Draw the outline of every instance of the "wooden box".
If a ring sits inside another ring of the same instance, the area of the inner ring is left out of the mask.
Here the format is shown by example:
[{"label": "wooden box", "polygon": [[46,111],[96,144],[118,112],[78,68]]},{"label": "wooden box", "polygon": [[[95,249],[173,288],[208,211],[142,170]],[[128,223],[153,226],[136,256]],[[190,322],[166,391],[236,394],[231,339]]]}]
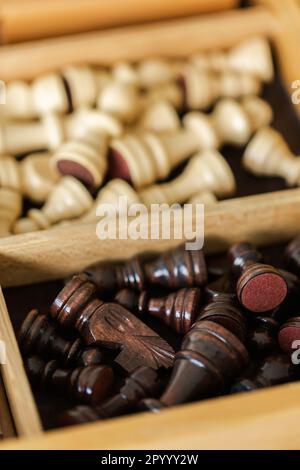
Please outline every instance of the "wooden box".
[{"label": "wooden box", "polygon": [[[67,429],[42,432],[35,403],[23,369],[22,362],[3,296],[0,294],[0,339],[6,343],[8,361],[1,369],[3,382],[0,386],[0,426],[6,436],[17,435],[18,439],[3,440],[0,449],[172,449],[244,449],[248,448],[291,449],[300,448],[300,439],[296,432],[300,414],[299,400],[300,384],[295,383],[251,393],[209,400],[173,408],[158,415],[142,414]],[[29,44],[3,47],[0,51],[0,65],[4,79],[31,78],[38,73],[60,66],[68,62],[88,62],[108,64],[120,59],[134,59],[154,55],[180,56],[203,49],[229,47],[243,38],[259,34],[267,36],[273,43],[287,91],[291,92],[291,83],[300,77],[300,67],[294,56],[298,35],[297,24],[270,1],[271,5],[261,6],[198,18],[186,19],[140,27],[133,27],[64,39],[55,39]],[[126,258],[143,251],[161,251],[172,245],[178,244],[178,240],[120,241],[101,241],[97,239],[94,226],[63,227],[43,232],[11,237],[0,241],[0,283],[3,287],[21,285],[61,278],[81,270],[89,264],[101,260]],[[262,246],[288,240],[300,233],[300,188],[225,201],[205,211],[205,248],[208,253],[226,249],[233,242],[246,239]]]}]

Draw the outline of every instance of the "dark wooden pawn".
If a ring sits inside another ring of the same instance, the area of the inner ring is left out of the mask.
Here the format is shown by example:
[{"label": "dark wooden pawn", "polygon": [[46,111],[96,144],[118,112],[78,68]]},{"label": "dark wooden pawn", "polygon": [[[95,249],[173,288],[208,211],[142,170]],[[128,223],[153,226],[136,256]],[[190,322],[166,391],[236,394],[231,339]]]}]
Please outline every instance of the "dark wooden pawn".
[{"label": "dark wooden pawn", "polygon": [[103,355],[99,348],[95,347],[86,347],[80,339],[68,340],[62,337],[57,330],[55,326],[47,316],[39,314],[37,310],[32,310],[25,319],[20,329],[19,340],[20,346],[24,355],[40,354],[57,359],[65,366],[68,367],[73,365],[84,366],[99,364],[103,361]]},{"label": "dark wooden pawn", "polygon": [[124,288],[128,288],[139,291],[145,290],[146,284],[146,280],[143,265],[139,257],[135,257],[123,263],[118,264],[110,263],[99,263],[92,265],[84,271],[86,276],[96,285],[97,289],[100,294],[117,291]]},{"label": "dark wooden pawn", "polygon": [[257,316],[252,320],[248,331],[247,346],[250,353],[255,357],[263,357],[269,355],[277,350],[278,350],[278,344],[277,337],[279,325],[277,321],[270,317],[262,316]]},{"label": "dark wooden pawn", "polygon": [[223,391],[230,384],[232,380],[238,376],[248,363],[248,352],[238,338],[222,326],[210,321],[198,321],[186,336],[183,342],[181,350],[176,354],[175,359],[174,366],[169,383],[165,391],[159,401],[165,406],[170,406],[186,402],[196,398],[199,399],[212,396]]},{"label": "dark wooden pawn", "polygon": [[300,276],[300,235],[293,240],[289,243],[285,251],[285,256],[287,263],[288,268],[294,273],[298,276]]},{"label": "dark wooden pawn", "polygon": [[255,390],[259,388],[264,388],[288,382],[295,380],[296,376],[296,368],[292,364],[290,356],[281,354],[277,354],[266,357],[262,360],[256,368],[252,369],[234,383],[231,389],[232,393]]},{"label": "dark wooden pawn", "polygon": [[175,290],[186,287],[200,287],[206,284],[207,280],[207,270],[203,250],[186,250],[184,244],[178,248],[173,249],[162,255],[153,261],[146,263],[144,267],[147,278],[149,283],[167,288],[170,290]]},{"label": "dark wooden pawn", "polygon": [[295,351],[300,349],[300,316],[290,318],[286,323],[281,326],[279,331],[278,338],[279,343],[281,350],[288,354],[292,354]]},{"label": "dark wooden pawn", "polygon": [[221,325],[225,328],[231,332],[236,336],[243,342],[244,342],[246,334],[246,321],[245,317],[239,308],[229,300],[224,300],[220,297],[221,300],[216,300],[205,306],[200,313],[197,319],[197,321],[203,320],[201,321],[207,320],[212,321]]},{"label": "dark wooden pawn", "polygon": [[102,345],[120,351],[114,361],[130,374],[137,368],[143,365],[156,369],[162,367],[168,368],[172,366],[174,357],[174,350],[168,343],[139,319],[117,303],[105,303],[93,297],[89,281],[85,281],[78,290],[78,280],[76,275],[63,289],[57,296],[50,309],[52,316],[57,319],[61,326],[73,327],[78,331],[87,345]]},{"label": "dark wooden pawn", "polygon": [[37,385],[50,386],[66,395],[71,395],[74,400],[80,403],[86,403],[92,406],[99,404],[109,395],[114,381],[114,374],[112,369],[105,365],[97,365],[84,367],[80,367],[73,369],[65,369],[59,368],[58,362],[54,360],[47,362],[38,356],[31,356],[25,360],[25,367],[33,383]]},{"label": "dark wooden pawn", "polygon": [[288,293],[286,298],[283,303],[276,308],[272,313],[272,317],[281,324],[285,322],[294,315],[294,313],[298,311],[299,306],[300,302],[300,282],[298,277],[294,273],[284,270],[279,270],[284,277],[287,283],[288,289]]},{"label": "dark wooden pawn", "polygon": [[150,398],[146,398],[146,399],[140,401],[138,405],[138,410],[141,411],[149,411],[153,413],[158,413],[163,409],[166,407],[157,399]]},{"label": "dark wooden pawn", "polygon": [[152,297],[150,292],[145,291],[140,294],[135,295],[129,290],[124,290],[119,292],[115,299],[119,303],[132,311],[136,311],[143,315],[150,315],[161,320],[167,325],[180,334],[184,334],[188,332],[194,323],[199,312],[202,302],[201,290],[198,288],[185,288],[161,298]]},{"label": "dark wooden pawn", "polygon": [[132,410],[140,400],[148,396],[155,396],[160,388],[160,384],[156,370],[146,367],[140,367],[126,379],[125,383],[118,393],[98,407],[79,406],[64,413],[60,420],[60,423],[65,426],[106,419],[124,414]]},{"label": "dark wooden pawn", "polygon": [[233,277],[227,274],[209,284],[204,288],[205,294],[205,298],[208,303],[221,300],[228,301],[235,303],[237,303],[237,297]]},{"label": "dark wooden pawn", "polygon": [[245,242],[236,244],[230,249],[229,254],[232,264],[232,268],[238,278],[236,285],[236,291],[239,302],[246,308],[251,311],[256,313],[270,311],[282,303],[286,297],[288,289],[286,281],[280,271],[272,266],[260,263],[261,256],[251,244]]}]

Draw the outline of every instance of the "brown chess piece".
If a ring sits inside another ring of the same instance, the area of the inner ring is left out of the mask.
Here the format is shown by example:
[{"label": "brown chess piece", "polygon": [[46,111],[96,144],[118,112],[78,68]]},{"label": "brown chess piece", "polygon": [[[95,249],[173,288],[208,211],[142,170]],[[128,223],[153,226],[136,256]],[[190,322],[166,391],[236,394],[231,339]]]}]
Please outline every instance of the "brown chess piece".
[{"label": "brown chess piece", "polygon": [[142,366],[132,373],[125,381],[118,394],[109,399],[100,406],[93,408],[85,406],[79,406],[68,411],[60,419],[61,424],[65,426],[101,420],[121,415],[126,413],[136,406],[137,403],[142,399],[146,397],[155,395],[160,387],[156,371],[148,367],[144,367]]},{"label": "brown chess piece", "polygon": [[222,301],[227,301],[236,304],[237,299],[236,292],[233,280],[231,274],[225,274],[220,277],[206,286],[205,285],[205,290],[206,298],[207,302]]},{"label": "brown chess piece", "polygon": [[178,177],[167,183],[152,185],[142,190],[139,194],[143,202],[149,206],[152,204],[166,204],[171,205],[175,203],[183,203],[201,190],[203,191],[207,190],[212,192],[219,197],[224,197],[234,194],[236,187],[235,178],[228,164],[224,158],[219,152],[211,150],[207,150],[197,154],[192,157],[183,171]]},{"label": "brown chess piece", "polygon": [[94,406],[101,403],[110,393],[114,379],[114,374],[112,369],[105,365],[96,365],[84,367],[79,367],[72,370],[59,368],[57,361],[53,360],[49,362],[46,362],[38,356],[31,356],[25,360],[25,367],[32,381],[37,385],[50,386],[57,390],[66,394],[71,394],[72,398],[78,402],[82,402]]},{"label": "brown chess piece", "polygon": [[238,392],[255,390],[261,388],[273,386],[291,381],[295,379],[297,372],[291,361],[291,359],[288,355],[276,354],[267,357],[260,362],[257,367],[252,368],[233,385],[231,389],[232,393]]},{"label": "brown chess piece", "polygon": [[243,342],[244,342],[246,335],[246,321],[245,317],[241,311],[231,300],[225,299],[216,300],[210,303],[203,308],[198,317],[196,321],[209,321],[214,322],[222,326],[232,333]]},{"label": "brown chess piece", "polygon": [[248,329],[247,347],[250,353],[255,356],[262,357],[269,355],[277,350],[278,350],[278,344],[277,337],[279,326],[278,322],[272,318],[264,316],[258,316],[253,318],[252,323]]},{"label": "brown chess piece", "polygon": [[144,271],[143,263],[139,257],[134,257],[123,263],[97,263],[88,267],[85,271],[85,273],[96,286],[99,293],[112,292],[125,288],[133,289],[139,291],[143,291],[147,284],[147,280]]},{"label": "brown chess piece", "polygon": [[152,297],[150,292],[145,291],[139,294],[127,289],[120,291],[115,298],[116,301],[131,311],[136,311],[143,315],[148,314],[163,321],[167,325],[180,334],[186,334],[190,329],[199,313],[202,301],[202,296],[199,288],[185,288],[161,298]]},{"label": "brown chess piece", "polygon": [[81,276],[74,276],[57,296],[51,307],[51,315],[64,327],[74,327],[81,335],[87,345],[103,345],[120,351],[114,361],[127,371],[131,372],[138,367],[145,365],[156,369],[160,367],[168,368],[172,366],[174,356],[174,352],[170,345],[157,334],[122,306],[112,303],[105,303],[95,298],[95,286]]},{"label": "brown chess piece", "polygon": [[184,403],[193,399],[199,399],[213,395],[221,392],[238,376],[248,363],[248,354],[245,348],[238,338],[219,324],[209,321],[198,321],[186,336],[184,340],[180,351],[176,354],[173,371],[168,385],[160,399],[161,404],[165,406],[172,406],[178,404]]},{"label": "brown chess piece", "polygon": [[204,255],[202,250],[186,250],[184,245],[183,245],[170,250],[153,261],[145,264],[144,269],[148,282],[154,285],[158,285],[169,289],[174,290],[186,287],[201,287],[207,283],[207,270]]},{"label": "brown chess piece", "polygon": [[300,346],[300,316],[296,316],[291,318],[280,327],[278,336],[278,340],[280,348],[286,353],[291,355],[295,351],[299,350]]},{"label": "brown chess piece", "polygon": [[22,324],[19,336],[19,341],[22,351],[26,356],[34,354],[41,354],[52,357],[62,362],[65,367],[74,366],[86,366],[99,364],[103,362],[103,355],[100,349],[96,347],[86,347],[80,339],[68,340],[62,337],[55,326],[47,316],[39,314],[37,310],[31,310]]},{"label": "brown chess piece", "polygon": [[285,251],[285,256],[288,266],[291,270],[291,271],[299,276],[300,274],[300,235],[293,240],[289,243]]},{"label": "brown chess piece", "polygon": [[42,209],[30,209],[27,214],[28,217],[18,220],[14,226],[14,233],[18,234],[23,233],[46,229],[53,225],[65,220],[79,217],[88,211],[92,207],[93,199],[89,192],[79,180],[69,176],[65,176],[54,186],[47,200]]},{"label": "brown chess piece", "polygon": [[242,305],[249,310],[255,313],[270,311],[275,308],[283,302],[287,294],[287,285],[286,281],[280,272],[272,266],[260,263],[260,255],[256,249],[249,243],[244,242],[234,245],[229,251],[229,256],[231,260],[233,269],[237,277],[236,291],[239,300]]},{"label": "brown chess piece", "polygon": [[282,177],[289,186],[300,185],[300,159],[291,153],[291,151],[280,133],[274,129],[267,127],[258,131],[248,145],[243,156],[243,164],[246,169],[252,173],[259,176],[275,176]]}]

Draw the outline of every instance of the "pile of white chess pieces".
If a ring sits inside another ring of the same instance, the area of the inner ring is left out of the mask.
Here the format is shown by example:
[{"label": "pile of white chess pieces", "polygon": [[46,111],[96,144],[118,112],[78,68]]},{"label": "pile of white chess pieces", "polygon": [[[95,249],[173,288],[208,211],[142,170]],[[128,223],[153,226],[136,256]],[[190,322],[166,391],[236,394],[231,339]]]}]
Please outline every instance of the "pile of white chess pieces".
[{"label": "pile of white chess pieces", "polygon": [[[293,156],[281,136],[269,127],[274,116],[270,105],[258,97],[264,83],[272,81],[274,73],[271,51],[268,42],[260,36],[246,40],[228,51],[219,51],[197,54],[184,60],[146,59],[136,64],[118,63],[110,69],[98,69],[87,66],[69,66],[60,71],[36,78],[32,83],[13,81],[7,85],[6,104],[0,107],[0,237],[45,229],[63,222],[91,222],[97,220],[96,209],[102,203],[117,204],[119,196],[127,196],[129,204],[133,202],[168,204],[189,202],[211,204],[235,194],[236,183],[230,167],[219,151],[224,144],[246,147],[243,163],[248,170],[258,175],[283,176],[289,185],[297,185],[300,180],[300,160]],[[188,160],[183,171],[173,180],[163,183],[177,166]],[[22,219],[24,198],[29,199],[33,206]]]}]

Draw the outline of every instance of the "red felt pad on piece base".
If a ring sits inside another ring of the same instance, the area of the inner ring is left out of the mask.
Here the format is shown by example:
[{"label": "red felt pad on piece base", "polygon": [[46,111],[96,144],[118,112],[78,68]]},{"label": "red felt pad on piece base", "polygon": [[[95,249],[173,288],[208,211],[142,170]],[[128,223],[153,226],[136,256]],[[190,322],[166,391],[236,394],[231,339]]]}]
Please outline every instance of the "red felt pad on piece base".
[{"label": "red felt pad on piece base", "polygon": [[297,319],[291,319],[287,324],[282,326],[279,332],[278,336],[278,340],[281,350],[286,353],[291,353],[297,349],[299,349],[300,345],[292,344],[296,341],[300,341],[300,319],[298,316]]},{"label": "red felt pad on piece base", "polygon": [[117,151],[115,150],[111,150],[109,158],[109,164],[110,168],[109,172],[111,177],[114,178],[119,178],[124,180],[131,184],[133,182],[132,181],[129,168],[125,160],[121,154]]},{"label": "red felt pad on piece base", "polygon": [[264,312],[272,310],[282,303],[287,294],[287,286],[285,280],[279,275],[272,273],[264,273],[256,276],[248,281],[243,288],[240,299],[244,307],[253,312]]},{"label": "red felt pad on piece base", "polygon": [[57,164],[57,168],[59,172],[63,175],[69,175],[74,177],[79,180],[84,184],[91,187],[95,186],[95,182],[93,177],[91,173],[83,166],[76,162],[68,160],[60,160]]}]

